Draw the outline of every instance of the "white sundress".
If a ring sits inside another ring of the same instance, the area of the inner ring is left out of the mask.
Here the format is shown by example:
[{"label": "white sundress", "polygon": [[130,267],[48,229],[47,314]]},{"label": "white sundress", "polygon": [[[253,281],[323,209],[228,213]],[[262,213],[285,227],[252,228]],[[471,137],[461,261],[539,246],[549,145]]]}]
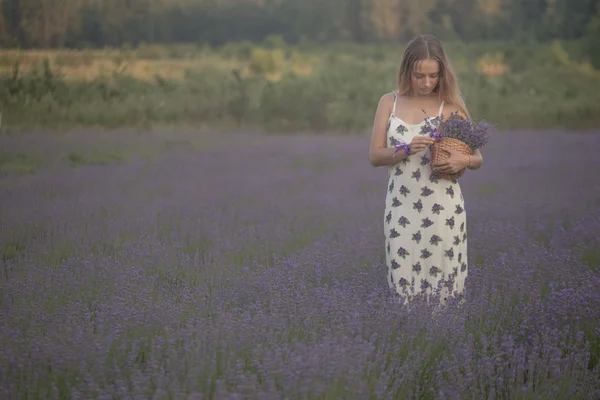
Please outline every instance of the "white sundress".
[{"label": "white sundress", "polygon": [[[388,267],[388,284],[408,303],[411,297],[418,294],[423,294],[429,299],[434,290],[440,287],[440,299],[443,304],[451,296],[455,296],[461,302],[463,298],[464,283],[467,276],[467,238],[466,215],[463,196],[459,183],[455,180],[438,179],[430,167],[431,151],[428,147],[424,152],[411,155],[388,169],[388,185],[385,203],[384,225],[386,262]],[[387,143],[390,148],[405,142],[409,144],[415,136],[429,134],[428,126],[438,126],[444,104],[442,101],[437,117],[432,119],[428,117],[419,124],[407,124],[394,115],[398,93],[394,92],[394,103],[387,127]]]}]

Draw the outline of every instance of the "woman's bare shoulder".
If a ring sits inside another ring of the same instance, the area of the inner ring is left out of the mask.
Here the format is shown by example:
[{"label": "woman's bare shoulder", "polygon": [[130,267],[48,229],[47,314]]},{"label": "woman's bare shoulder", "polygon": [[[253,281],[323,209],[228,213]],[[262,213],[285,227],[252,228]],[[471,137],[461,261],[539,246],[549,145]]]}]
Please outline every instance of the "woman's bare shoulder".
[{"label": "woman's bare shoulder", "polygon": [[392,105],[395,97],[395,92],[391,91],[393,92],[389,92],[382,95],[379,101],[380,104],[385,105]]},{"label": "woman's bare shoulder", "polygon": [[457,113],[464,118],[466,118],[466,116],[460,106],[451,102],[446,101],[445,103],[444,101],[443,111],[442,111],[444,118],[445,119],[449,118],[452,114],[456,114]]},{"label": "woman's bare shoulder", "polygon": [[389,92],[382,95],[378,103],[378,107],[376,108],[382,112],[387,112],[387,113],[391,112],[392,106],[393,108],[394,96],[394,92]]},{"label": "woman's bare shoulder", "polygon": [[461,111],[458,105],[454,103],[447,101],[444,102],[443,110],[446,115],[446,113],[448,114],[451,112]]}]

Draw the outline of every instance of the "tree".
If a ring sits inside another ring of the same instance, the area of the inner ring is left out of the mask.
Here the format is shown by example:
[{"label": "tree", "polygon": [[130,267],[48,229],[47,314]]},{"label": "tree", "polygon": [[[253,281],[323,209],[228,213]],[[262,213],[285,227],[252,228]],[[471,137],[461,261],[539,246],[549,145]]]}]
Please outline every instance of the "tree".
[{"label": "tree", "polygon": [[370,20],[373,30],[378,38],[386,39],[397,38],[400,33],[400,5],[398,0],[371,0]]},{"label": "tree", "polygon": [[41,47],[60,46],[64,45],[68,29],[76,24],[76,18],[79,13],[80,0],[20,0],[21,21],[21,27],[29,42],[34,43]]},{"label": "tree", "polygon": [[456,38],[465,40],[504,39],[542,40],[591,38],[594,25],[591,20],[597,11],[598,0],[329,0],[22,0],[0,0],[0,42],[3,46],[46,47],[91,45],[120,47],[127,44],[178,42],[206,43],[217,46],[233,41],[262,42],[267,36],[280,35],[289,43],[304,39],[325,42],[339,40],[356,41],[407,39],[420,33],[436,33],[445,39]]},{"label": "tree", "polygon": [[586,45],[588,53],[589,53],[590,61],[594,68],[600,70],[600,2],[596,6],[596,11],[594,15],[591,19],[586,28]]},{"label": "tree", "polygon": [[406,18],[404,20],[408,29],[405,33],[412,36],[427,33],[431,30],[431,20],[428,14],[436,7],[436,0],[406,0],[405,7]]},{"label": "tree", "polygon": [[0,45],[5,46],[7,46],[9,42],[8,37],[6,30],[6,22],[4,22],[8,19],[5,17],[4,10],[4,4],[1,0],[0,3]]}]

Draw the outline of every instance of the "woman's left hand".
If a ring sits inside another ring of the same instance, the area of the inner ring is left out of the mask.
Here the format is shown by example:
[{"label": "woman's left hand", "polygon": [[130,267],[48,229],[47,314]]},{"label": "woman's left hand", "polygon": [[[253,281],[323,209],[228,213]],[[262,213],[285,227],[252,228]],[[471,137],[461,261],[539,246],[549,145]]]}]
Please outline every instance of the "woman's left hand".
[{"label": "woman's left hand", "polygon": [[465,169],[468,165],[469,157],[466,155],[455,150],[442,150],[449,154],[449,157],[437,163],[431,165],[434,172],[449,174],[454,174],[459,172]]}]

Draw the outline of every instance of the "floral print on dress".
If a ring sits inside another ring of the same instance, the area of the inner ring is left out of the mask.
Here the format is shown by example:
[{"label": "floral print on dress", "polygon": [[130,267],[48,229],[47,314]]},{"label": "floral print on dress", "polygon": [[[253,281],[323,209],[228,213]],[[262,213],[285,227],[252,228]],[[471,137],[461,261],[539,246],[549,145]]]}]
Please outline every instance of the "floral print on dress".
[{"label": "floral print on dress", "polygon": [[421,177],[421,173],[420,169],[417,169],[417,170],[413,172],[412,176],[418,183]]},{"label": "floral print on dress", "polygon": [[427,197],[434,193],[433,190],[428,187],[423,187],[421,190],[421,196],[423,197]]},{"label": "floral print on dress", "polygon": [[435,234],[430,238],[430,244],[436,246],[438,246],[439,243],[442,242],[442,238],[439,236]]},{"label": "floral print on dress", "polygon": [[[432,153],[429,148],[417,155],[405,157],[388,168],[388,181],[386,194],[384,220],[385,224],[385,249],[389,286],[399,295],[408,297],[420,293],[430,294],[439,287],[442,295],[445,299],[452,295],[462,298],[466,278],[468,273],[467,256],[467,231],[465,206],[460,184],[457,180],[441,179],[431,168]],[[421,135],[429,135],[440,122],[440,115],[433,118],[427,117],[419,124],[406,124],[392,114],[388,123],[386,141],[390,147],[411,142],[414,137]]]},{"label": "floral print on dress", "polygon": [[421,236],[421,232],[419,231],[417,231],[417,232],[413,234],[412,239],[414,241],[418,244],[419,244],[422,238]]},{"label": "floral print on dress", "polygon": [[421,200],[420,198],[417,202],[413,203],[413,209],[417,210],[417,212],[421,213],[423,208],[423,205]]},{"label": "floral print on dress", "polygon": [[435,203],[432,208],[432,213],[436,215],[440,215],[440,212],[444,210],[445,208],[441,205],[437,203]]},{"label": "floral print on dress", "polygon": [[417,264],[413,264],[412,270],[418,274],[420,274],[422,268],[420,262],[415,263]]},{"label": "floral print on dress", "polygon": [[404,228],[406,228],[407,225],[411,223],[410,222],[406,217],[402,216],[403,217],[400,217],[398,221],[398,225]]},{"label": "floral print on dress", "polygon": [[411,254],[405,249],[401,247],[401,248],[398,249],[398,255],[404,259],[406,259],[407,256]]}]

